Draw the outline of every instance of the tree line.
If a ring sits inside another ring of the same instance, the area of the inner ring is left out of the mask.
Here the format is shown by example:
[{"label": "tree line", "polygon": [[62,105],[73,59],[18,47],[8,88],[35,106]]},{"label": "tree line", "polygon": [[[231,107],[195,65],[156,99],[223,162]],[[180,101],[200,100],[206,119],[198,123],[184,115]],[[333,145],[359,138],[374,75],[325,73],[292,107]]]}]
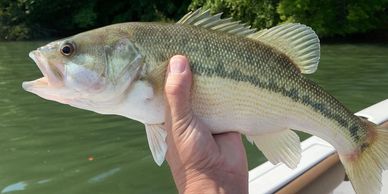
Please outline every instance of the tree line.
[{"label": "tree line", "polygon": [[302,23],[312,27],[320,37],[348,36],[354,34],[375,31],[388,31],[388,0],[325,0],[321,1],[313,0],[191,0],[163,0],[84,0],[0,0],[0,39],[11,40],[44,39],[57,38],[67,36],[83,31],[115,23],[133,21],[157,21],[172,22],[177,20],[190,10],[202,7],[209,9],[214,13],[223,12],[226,17],[232,17],[247,23],[258,29],[271,27],[281,23],[290,22]]}]

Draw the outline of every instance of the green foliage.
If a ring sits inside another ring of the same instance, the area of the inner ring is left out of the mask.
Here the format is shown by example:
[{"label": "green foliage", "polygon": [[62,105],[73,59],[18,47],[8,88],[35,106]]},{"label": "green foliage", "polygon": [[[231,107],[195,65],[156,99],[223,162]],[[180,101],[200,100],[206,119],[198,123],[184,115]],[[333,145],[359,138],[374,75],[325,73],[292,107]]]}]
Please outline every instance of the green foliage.
[{"label": "green foliage", "polygon": [[387,30],[388,26],[388,0],[327,0],[323,1],[313,0],[193,0],[190,6],[192,10],[202,6],[214,12],[219,12],[223,11],[227,15],[250,24],[259,29],[271,27],[283,22],[293,22],[302,23],[312,27],[317,32],[320,37],[340,36],[357,33],[369,32],[373,30],[383,29]]},{"label": "green foliage", "polygon": [[28,39],[29,37],[30,31],[28,27],[24,24],[18,24],[20,25],[10,26],[10,28],[8,30],[6,38],[12,40],[21,40]]},{"label": "green foliage", "polygon": [[94,11],[94,9],[93,9],[95,5],[94,2],[89,2],[89,4],[88,5],[81,8],[80,9],[73,17],[73,20],[76,25],[80,28],[87,28],[87,27],[95,25],[97,17],[97,15]]},{"label": "green foliage", "polygon": [[14,1],[10,0],[2,0],[0,3],[0,39],[13,39],[17,40],[29,38],[29,29],[23,20],[29,13],[29,4],[27,4],[25,0],[18,0]]},{"label": "green foliage", "polygon": [[214,13],[223,11],[225,15],[247,23],[259,29],[271,27],[284,22],[298,22],[311,26],[322,37],[345,35],[356,33],[369,32],[375,30],[388,30],[388,0],[327,0],[323,1],[311,0],[194,0],[190,1],[168,0],[163,1],[157,0],[81,0],[0,0],[0,39],[7,39],[11,40],[47,38],[68,36],[82,31],[119,22],[136,21],[166,21],[170,22],[178,19],[186,13],[188,8],[192,10],[201,7],[209,9]]},{"label": "green foliage", "polygon": [[343,0],[327,0],[323,1],[307,0],[282,0],[279,4],[277,10],[282,21],[289,22],[300,22],[308,25],[315,29],[320,36],[344,35],[354,33],[360,33],[383,28],[388,26],[388,1],[384,0],[373,0],[369,1],[361,0],[351,0],[347,1]]},{"label": "green foliage", "polygon": [[217,13],[222,12],[226,15],[250,24],[256,27],[263,28],[270,27],[275,25],[280,21],[276,12],[276,5],[277,1],[269,0],[193,0],[189,8],[192,10],[197,8],[202,7],[206,9],[210,9],[213,13]]},{"label": "green foliage", "polygon": [[76,0],[0,0],[0,39],[9,39],[9,40],[46,38],[67,36],[90,29],[119,22],[138,21],[153,21],[162,20],[167,21],[176,20],[187,12],[187,8],[190,2],[186,0],[185,1],[171,0],[162,1],[158,0],[130,0],[126,1],[118,0],[84,0],[82,1]]}]

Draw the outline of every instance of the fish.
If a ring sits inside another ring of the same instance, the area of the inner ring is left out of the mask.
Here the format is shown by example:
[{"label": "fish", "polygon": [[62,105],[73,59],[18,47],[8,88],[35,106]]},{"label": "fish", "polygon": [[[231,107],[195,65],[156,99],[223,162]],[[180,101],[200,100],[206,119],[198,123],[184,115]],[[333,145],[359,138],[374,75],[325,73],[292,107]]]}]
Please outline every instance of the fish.
[{"label": "fish", "polygon": [[115,24],[77,34],[73,36],[52,42],[28,53],[44,76],[33,81],[23,82],[22,87],[27,91],[46,99],[102,114],[118,115],[144,123],[149,146],[154,160],[160,166],[163,162],[168,148],[165,141],[167,135],[164,127],[165,111],[164,83],[169,59],[173,56],[179,54],[188,58],[193,75],[193,83],[190,96],[193,113],[216,134],[235,131],[245,135],[250,142],[256,145],[272,164],[283,163],[290,168],[296,168],[301,158],[300,140],[294,129],[320,137],[330,143],[336,150],[355,191],[359,194],[380,192],[382,171],[387,169],[388,149],[388,129],[374,124],[363,118],[357,117],[336,99],[303,74],[313,74],[317,69],[320,57],[320,41],[313,29],[305,25],[297,23],[286,23],[270,28],[258,30],[231,18],[221,18],[221,14],[211,14],[209,10],[198,9],[187,14],[176,23],[148,22],[132,22]]}]

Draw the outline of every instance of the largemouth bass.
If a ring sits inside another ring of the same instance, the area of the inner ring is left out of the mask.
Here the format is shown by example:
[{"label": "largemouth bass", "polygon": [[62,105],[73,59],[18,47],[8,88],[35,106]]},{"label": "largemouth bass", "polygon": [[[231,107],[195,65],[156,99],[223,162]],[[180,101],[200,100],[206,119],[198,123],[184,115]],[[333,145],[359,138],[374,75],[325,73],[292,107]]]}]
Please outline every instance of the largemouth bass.
[{"label": "largemouth bass", "polygon": [[356,116],[333,97],[303,75],[315,72],[319,63],[320,51],[319,39],[311,28],[301,24],[286,24],[258,31],[238,22],[233,22],[229,19],[221,19],[220,14],[211,15],[209,11],[198,10],[189,13],[175,24],[138,22],[117,24],[82,33],[50,43],[30,53],[30,57],[35,61],[44,76],[37,80],[23,83],[23,88],[44,98],[99,113],[120,115],[144,123],[151,152],[157,164],[162,165],[167,148],[165,141],[166,133],[164,127],[165,100],[163,96],[166,67],[171,56],[178,54],[185,55],[189,59],[193,76],[191,103],[194,114],[212,129],[213,134],[235,131],[242,133],[264,153],[268,160],[275,164],[281,162],[294,169],[299,162],[301,155],[300,140],[293,130],[300,130],[325,139],[335,147],[356,192],[361,193],[380,193],[382,170],[387,168],[388,150],[388,129],[384,129]]}]

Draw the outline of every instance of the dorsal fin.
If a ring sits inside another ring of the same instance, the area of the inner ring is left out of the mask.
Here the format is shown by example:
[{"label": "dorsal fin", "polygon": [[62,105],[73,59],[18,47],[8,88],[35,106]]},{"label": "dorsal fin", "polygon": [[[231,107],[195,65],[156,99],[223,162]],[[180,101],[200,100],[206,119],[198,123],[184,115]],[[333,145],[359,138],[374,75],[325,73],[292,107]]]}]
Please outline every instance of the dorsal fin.
[{"label": "dorsal fin", "polygon": [[251,26],[248,25],[240,22],[241,21],[232,21],[232,18],[221,19],[222,12],[214,15],[210,14],[210,10],[202,11],[201,7],[198,10],[192,11],[188,13],[180,19],[177,23],[179,24],[183,24],[192,25],[212,30],[225,32],[231,34],[242,36],[246,36],[251,35],[256,32],[256,29],[251,29]]},{"label": "dorsal fin", "polygon": [[301,24],[296,24],[290,23],[281,25],[268,29],[264,29],[257,32],[248,36],[250,38],[258,40],[263,43],[273,47],[290,57],[291,60],[297,65],[301,72],[301,73],[308,74],[314,73],[317,69],[320,57],[320,48],[319,39],[315,32],[309,27]]},{"label": "dorsal fin", "polygon": [[182,24],[192,25],[212,30],[225,32],[231,34],[242,36],[258,40],[263,43],[272,47],[289,56],[302,73],[309,74],[316,72],[320,57],[320,48],[319,39],[315,32],[311,28],[301,24],[284,24],[268,29],[264,29],[257,32],[249,26],[238,21],[232,21],[232,18],[221,19],[222,13],[212,15],[209,10],[204,11],[200,8],[196,10],[188,13],[180,19],[177,23]]}]

